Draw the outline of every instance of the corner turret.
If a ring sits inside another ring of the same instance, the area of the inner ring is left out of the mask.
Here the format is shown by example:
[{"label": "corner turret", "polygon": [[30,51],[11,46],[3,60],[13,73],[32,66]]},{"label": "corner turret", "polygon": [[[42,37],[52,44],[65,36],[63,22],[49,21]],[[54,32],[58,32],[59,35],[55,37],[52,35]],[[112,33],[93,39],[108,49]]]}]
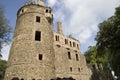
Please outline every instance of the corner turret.
[{"label": "corner turret", "polygon": [[52,9],[50,7],[46,7],[45,14],[45,16],[50,24],[54,23],[53,22],[53,18]]}]

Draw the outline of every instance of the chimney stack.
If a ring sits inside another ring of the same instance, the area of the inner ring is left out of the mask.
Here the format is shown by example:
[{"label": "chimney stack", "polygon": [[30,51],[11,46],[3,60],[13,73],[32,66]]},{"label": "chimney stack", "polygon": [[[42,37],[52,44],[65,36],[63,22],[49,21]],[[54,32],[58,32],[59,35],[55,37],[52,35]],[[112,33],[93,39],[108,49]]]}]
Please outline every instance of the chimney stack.
[{"label": "chimney stack", "polygon": [[59,34],[63,35],[62,24],[61,22],[57,22],[57,30]]}]

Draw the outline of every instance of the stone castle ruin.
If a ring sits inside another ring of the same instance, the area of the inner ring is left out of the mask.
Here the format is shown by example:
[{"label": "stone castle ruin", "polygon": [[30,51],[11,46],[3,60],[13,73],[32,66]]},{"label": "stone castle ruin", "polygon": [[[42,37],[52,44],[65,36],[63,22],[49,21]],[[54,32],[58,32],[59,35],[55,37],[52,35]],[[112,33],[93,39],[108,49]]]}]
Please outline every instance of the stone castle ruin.
[{"label": "stone castle ruin", "polygon": [[80,49],[80,42],[71,36],[64,36],[62,29],[62,23],[60,22],[57,23],[57,27],[58,31],[56,32],[53,31],[53,17],[52,10],[50,7],[46,7],[43,0],[38,0],[37,4],[33,1],[30,2],[25,4],[25,5],[18,10],[16,23],[16,27],[14,33],[12,44],[8,61],[8,66],[6,70],[5,76],[5,80],[57,80],[57,78],[63,78],[67,80],[70,80],[66,78],[70,78],[76,80],[90,80],[90,78],[92,74],[91,70],[87,67],[86,61],[84,56],[81,54]]}]

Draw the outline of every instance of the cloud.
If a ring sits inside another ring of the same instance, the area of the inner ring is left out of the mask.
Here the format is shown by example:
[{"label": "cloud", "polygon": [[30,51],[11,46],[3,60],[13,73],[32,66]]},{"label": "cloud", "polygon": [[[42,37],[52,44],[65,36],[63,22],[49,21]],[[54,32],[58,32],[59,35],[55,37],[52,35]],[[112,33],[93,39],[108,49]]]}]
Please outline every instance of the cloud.
[{"label": "cloud", "polygon": [[57,0],[50,0],[46,1],[48,2],[48,6],[51,5],[49,6],[54,6],[57,2]]},{"label": "cloud", "polygon": [[[120,2],[120,0],[55,0],[54,4],[50,4],[53,2],[50,0],[48,0],[49,4],[53,9],[54,16],[54,20],[58,21],[62,21],[63,23],[63,30],[65,34],[66,35],[71,34],[77,38],[81,43],[82,44],[86,44],[86,48],[88,45],[87,43],[92,43],[89,46],[95,44],[94,39],[92,38],[95,38],[95,34],[97,33],[98,29],[98,24],[108,18],[114,14],[115,10],[116,7],[119,6]],[[91,42],[90,38],[91,39],[94,41]]]},{"label": "cloud", "polygon": [[8,45],[4,46],[3,45],[2,54],[3,57],[1,58],[4,60],[8,60],[8,57],[10,49],[11,44]]}]

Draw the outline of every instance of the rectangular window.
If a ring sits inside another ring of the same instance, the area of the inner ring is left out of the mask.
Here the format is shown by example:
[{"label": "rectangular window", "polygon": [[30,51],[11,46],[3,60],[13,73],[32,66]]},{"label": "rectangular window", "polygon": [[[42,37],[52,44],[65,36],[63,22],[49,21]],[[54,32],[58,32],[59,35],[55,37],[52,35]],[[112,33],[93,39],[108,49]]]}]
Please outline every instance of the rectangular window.
[{"label": "rectangular window", "polygon": [[68,44],[68,39],[65,39],[65,44]]},{"label": "rectangular window", "polygon": [[74,41],[73,43],[73,47],[77,46],[76,45]]},{"label": "rectangular window", "polygon": [[80,68],[78,68],[79,73],[80,72]]},{"label": "rectangular window", "polygon": [[76,60],[79,61],[78,54],[76,54]]},{"label": "rectangular window", "polygon": [[72,67],[70,67],[70,71],[72,72]]},{"label": "rectangular window", "polygon": [[40,17],[38,16],[36,16],[36,22],[39,22],[40,24]]},{"label": "rectangular window", "polygon": [[69,51],[68,54],[68,58],[71,59],[71,55]]},{"label": "rectangular window", "polygon": [[70,45],[72,48],[72,44],[70,40]]},{"label": "rectangular window", "polygon": [[41,32],[40,31],[36,31],[35,34],[35,40],[37,41],[41,41]]},{"label": "rectangular window", "polygon": [[43,56],[42,54],[39,54],[39,60],[42,60]]},{"label": "rectangular window", "polygon": [[77,47],[79,50],[79,45],[77,43]]},{"label": "rectangular window", "polygon": [[55,37],[57,42],[58,40],[59,42],[59,36],[56,35]]}]

